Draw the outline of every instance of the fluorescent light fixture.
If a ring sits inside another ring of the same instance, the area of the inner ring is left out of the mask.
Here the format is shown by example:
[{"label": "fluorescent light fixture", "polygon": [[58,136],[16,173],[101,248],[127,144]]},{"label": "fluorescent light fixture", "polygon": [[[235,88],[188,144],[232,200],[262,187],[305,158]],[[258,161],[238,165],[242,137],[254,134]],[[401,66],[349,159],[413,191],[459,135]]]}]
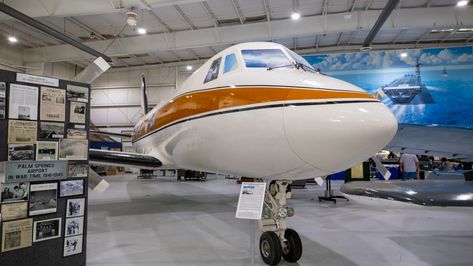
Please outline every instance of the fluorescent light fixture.
[{"label": "fluorescent light fixture", "polygon": [[473,28],[461,28],[457,30],[457,32],[462,33],[466,33],[473,32]]},{"label": "fluorescent light fixture", "polygon": [[457,7],[463,7],[467,5],[468,4],[468,0],[462,0],[457,2]]},{"label": "fluorescent light fixture", "polygon": [[137,30],[138,33],[142,35],[146,34],[147,32],[147,30],[145,28],[141,27],[140,26]]},{"label": "fluorescent light fixture", "polygon": [[294,20],[296,20],[300,19],[301,16],[300,13],[295,12],[291,14],[291,18]]},{"label": "fluorescent light fixture", "polygon": [[404,58],[408,56],[407,52],[403,52],[399,55],[403,58]]},{"label": "fluorescent light fixture", "polygon": [[190,65],[188,65],[187,64],[186,69],[190,71],[191,70],[194,68]]},{"label": "fluorescent light fixture", "polygon": [[14,43],[18,42],[18,39],[14,36],[8,36],[8,38],[7,38],[10,43]]}]

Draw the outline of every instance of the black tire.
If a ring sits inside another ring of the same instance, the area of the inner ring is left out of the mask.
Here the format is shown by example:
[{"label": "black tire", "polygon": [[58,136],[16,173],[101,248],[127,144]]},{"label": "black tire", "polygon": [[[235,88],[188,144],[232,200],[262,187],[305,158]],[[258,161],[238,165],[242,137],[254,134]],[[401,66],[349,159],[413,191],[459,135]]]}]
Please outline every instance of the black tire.
[{"label": "black tire", "polygon": [[285,236],[288,245],[287,248],[282,248],[282,257],[287,261],[293,263],[297,262],[301,257],[302,255],[302,243],[300,238],[298,234],[295,230],[291,229],[286,229],[285,232]]},{"label": "black tire", "polygon": [[272,196],[275,196],[279,190],[275,180],[274,180],[270,182],[269,187],[269,191]]},{"label": "black tire", "polygon": [[261,256],[264,262],[269,265],[276,265],[280,262],[282,254],[282,250],[280,240],[278,236],[275,232],[269,231],[265,232],[263,232],[260,238],[260,246],[259,244],[260,252]]}]

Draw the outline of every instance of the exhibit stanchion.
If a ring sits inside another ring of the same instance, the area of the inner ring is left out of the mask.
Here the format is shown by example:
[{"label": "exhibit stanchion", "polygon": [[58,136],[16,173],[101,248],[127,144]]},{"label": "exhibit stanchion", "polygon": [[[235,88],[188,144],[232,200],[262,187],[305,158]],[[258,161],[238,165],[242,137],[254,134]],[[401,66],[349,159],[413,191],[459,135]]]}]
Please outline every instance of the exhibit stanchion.
[{"label": "exhibit stanchion", "polygon": [[253,266],[255,265],[255,247],[256,229],[256,221],[253,220],[249,220],[250,226],[250,265]]}]

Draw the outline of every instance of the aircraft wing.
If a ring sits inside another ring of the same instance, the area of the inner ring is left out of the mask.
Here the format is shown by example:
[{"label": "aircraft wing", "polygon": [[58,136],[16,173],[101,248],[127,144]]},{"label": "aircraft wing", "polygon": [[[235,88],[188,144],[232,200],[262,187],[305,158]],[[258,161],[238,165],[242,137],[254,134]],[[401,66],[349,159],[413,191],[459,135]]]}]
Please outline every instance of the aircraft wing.
[{"label": "aircraft wing", "polygon": [[451,158],[463,161],[473,161],[473,129],[430,126],[422,126],[416,125],[400,124],[397,133],[393,139],[384,149],[397,152],[403,152],[421,155],[427,155]]},{"label": "aircraft wing", "polygon": [[153,156],[145,154],[123,152],[106,150],[93,149],[89,149],[89,161],[92,163],[106,165],[118,166],[129,167],[134,167],[142,169],[157,169],[163,165],[161,161],[157,158]]}]

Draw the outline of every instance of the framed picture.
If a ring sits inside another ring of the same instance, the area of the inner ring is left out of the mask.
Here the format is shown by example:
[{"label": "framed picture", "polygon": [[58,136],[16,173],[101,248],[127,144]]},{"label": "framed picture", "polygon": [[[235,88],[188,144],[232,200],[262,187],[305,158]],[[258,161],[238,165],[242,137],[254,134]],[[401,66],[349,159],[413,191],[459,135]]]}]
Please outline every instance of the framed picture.
[{"label": "framed picture", "polygon": [[40,124],[40,129],[39,138],[42,139],[56,139],[63,138],[65,133],[65,127],[64,123],[50,122],[45,122],[41,121]]},{"label": "framed picture", "polygon": [[15,220],[25,218],[27,218],[28,214],[28,202],[18,202],[16,203],[2,204],[1,207],[1,215],[0,220],[4,221]]},{"label": "framed picture", "polygon": [[32,144],[9,144],[8,147],[8,159],[9,161],[20,160],[34,160],[34,156],[35,154],[34,149],[34,145]]},{"label": "framed picture", "polygon": [[77,86],[68,84],[67,87],[67,99],[69,100],[81,102],[88,102],[89,94],[89,89],[86,87]]},{"label": "framed picture", "polygon": [[1,251],[4,252],[32,246],[32,231],[33,219],[29,218],[29,219],[16,220],[7,222],[3,222],[2,227],[2,241]]},{"label": "framed picture", "polygon": [[58,121],[65,121],[65,98],[66,92],[62,89],[51,88],[42,86],[41,89],[41,93],[40,118],[41,120]]},{"label": "framed picture", "polygon": [[9,120],[8,123],[8,144],[35,144],[37,140],[37,121]]},{"label": "framed picture", "polygon": [[9,108],[9,118],[14,119],[37,120],[38,98],[38,87],[29,86],[25,85],[10,83]]},{"label": "framed picture", "polygon": [[74,139],[61,139],[59,143],[59,159],[62,160],[87,160],[88,154],[88,140]]},{"label": "framed picture", "polygon": [[83,234],[84,218],[85,217],[77,217],[73,218],[67,218],[65,224],[65,237],[67,237],[75,235],[81,235]]},{"label": "framed picture", "polygon": [[83,124],[85,123],[86,109],[87,104],[82,102],[71,102],[70,105],[70,123],[76,123]]},{"label": "framed picture", "polygon": [[64,240],[64,245],[63,256],[65,257],[82,253],[83,235],[79,235],[75,236],[67,237]]},{"label": "framed picture", "polygon": [[0,119],[5,119],[6,117],[6,83],[4,82],[0,82]]},{"label": "framed picture", "polygon": [[60,191],[59,195],[60,197],[64,197],[82,195],[84,194],[84,181],[85,180],[82,179],[78,180],[70,180],[60,181]]},{"label": "framed picture", "polygon": [[85,129],[86,128],[71,128],[67,129],[67,138],[72,139],[87,139],[87,133]]},{"label": "framed picture", "polygon": [[48,220],[36,221],[34,223],[33,230],[34,228],[33,235],[33,242],[38,242],[47,240],[61,237],[61,224],[62,220],[59,216],[59,218],[49,219]]},{"label": "framed picture", "polygon": [[66,217],[73,217],[82,216],[84,215],[85,205],[85,198],[79,198],[75,199],[69,199],[67,200],[66,209]]},{"label": "framed picture", "polygon": [[36,147],[36,160],[40,161],[41,160],[57,160],[58,158],[58,143],[56,142],[42,141],[38,141]]},{"label": "framed picture", "polygon": [[29,183],[27,182],[20,182],[18,183],[10,183],[0,184],[0,188],[1,192],[0,196],[2,204],[7,203],[26,201],[28,200],[29,192]]},{"label": "framed picture", "polygon": [[87,177],[88,175],[89,165],[86,163],[70,163],[69,165],[68,172],[68,176],[69,178],[80,177]]},{"label": "framed picture", "polygon": [[30,187],[30,199],[29,212],[30,216],[51,213],[56,213],[57,209],[57,183],[47,183],[43,184],[32,184]]}]

